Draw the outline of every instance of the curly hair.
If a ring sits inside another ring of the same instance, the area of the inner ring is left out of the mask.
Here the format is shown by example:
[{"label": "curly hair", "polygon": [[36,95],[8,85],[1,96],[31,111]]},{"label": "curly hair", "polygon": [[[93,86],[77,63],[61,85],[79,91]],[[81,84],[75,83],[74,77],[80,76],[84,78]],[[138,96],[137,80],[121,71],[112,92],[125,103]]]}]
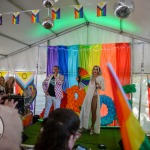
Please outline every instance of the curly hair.
[{"label": "curly hair", "polygon": [[38,139],[37,143],[35,145],[35,150],[69,150],[68,143],[70,136],[75,134],[79,128],[80,121],[78,116],[75,112],[70,109],[60,108],[58,108],[50,113],[47,119],[44,121],[43,126],[43,130],[41,134]]}]

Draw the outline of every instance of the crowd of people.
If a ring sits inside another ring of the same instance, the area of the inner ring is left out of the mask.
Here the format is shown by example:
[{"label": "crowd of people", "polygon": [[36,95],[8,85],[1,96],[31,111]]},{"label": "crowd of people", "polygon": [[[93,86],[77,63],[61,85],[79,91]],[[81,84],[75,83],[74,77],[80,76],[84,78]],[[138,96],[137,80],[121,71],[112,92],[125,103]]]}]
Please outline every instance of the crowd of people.
[{"label": "crowd of people", "polygon": [[5,78],[2,76],[0,76],[0,97],[1,97],[6,94],[13,94],[13,89],[15,81],[15,78],[13,77],[8,77],[6,81],[5,82]]},{"label": "crowd of people", "polygon": [[[35,145],[35,150],[49,150],[47,149],[56,150],[72,150],[73,147],[76,141],[80,136],[85,130],[89,130],[91,134],[97,133],[98,135],[100,132],[100,105],[99,96],[98,90],[104,90],[105,88],[104,77],[103,79],[101,68],[98,66],[93,66],[92,73],[83,103],[81,107],[80,116],[77,115],[73,110],[65,108],[60,108],[61,100],[63,97],[63,92],[62,87],[64,80],[64,76],[59,73],[59,67],[54,65],[53,70],[54,73],[47,76],[42,85],[43,86],[43,90],[45,94],[45,107],[44,120],[42,124],[42,129],[40,134]],[[17,104],[17,102],[5,100],[4,105],[0,105],[0,116],[7,127],[4,128],[8,131],[4,131],[4,135],[2,135],[2,140],[0,140],[0,149],[4,148],[10,145],[5,143],[9,143],[13,142],[15,144],[10,148],[15,150],[20,149],[21,139],[22,126],[21,119],[17,113],[15,107]],[[8,92],[6,92],[6,86],[4,78],[0,76],[0,95],[1,97]],[[14,127],[12,122],[10,124],[17,130],[13,130],[8,134],[9,131],[10,131],[9,126],[9,119],[13,114],[13,122],[15,121],[14,125],[17,127]],[[78,85],[81,89],[80,85],[81,79],[79,75],[76,79],[78,81]],[[54,110],[50,112],[50,108],[51,108],[54,103]],[[15,136],[15,140],[13,137],[9,142],[9,137]],[[12,135],[7,138],[6,137],[12,132]],[[16,121],[14,118],[16,115]],[[14,82],[12,80],[12,85]],[[0,102],[2,102],[1,98]],[[8,118],[7,113],[9,116]],[[16,136],[13,135],[16,134]]]}]

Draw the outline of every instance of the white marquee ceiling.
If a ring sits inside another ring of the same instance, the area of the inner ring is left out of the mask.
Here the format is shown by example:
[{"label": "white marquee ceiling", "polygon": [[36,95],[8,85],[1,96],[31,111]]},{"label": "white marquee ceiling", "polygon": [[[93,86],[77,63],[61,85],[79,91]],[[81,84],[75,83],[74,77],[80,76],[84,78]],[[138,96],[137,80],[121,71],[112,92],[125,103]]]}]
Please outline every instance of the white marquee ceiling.
[{"label": "white marquee ceiling", "polygon": [[[98,2],[103,1],[101,0],[59,0],[55,5],[61,8],[61,19],[54,21],[54,26],[51,30],[47,30],[42,27],[41,23],[43,18],[47,17],[48,13],[47,9],[43,7],[42,0],[0,0],[0,14],[3,14],[3,24],[0,28],[0,56],[8,55],[16,51],[26,49],[33,46],[34,44],[38,43],[42,40],[50,39],[50,38],[58,36],[64,32],[68,30],[72,30],[76,27],[88,24],[93,25],[97,25],[104,28],[120,33],[142,40],[146,42],[150,42],[150,15],[149,17],[150,9],[150,0],[134,0],[135,6],[135,11],[131,16],[124,20],[120,21],[120,19],[115,16],[114,13],[113,7],[116,0],[106,0],[107,4],[107,17],[96,17],[96,7]],[[84,19],[74,19],[74,15],[73,11],[74,11],[73,5],[77,5],[78,4],[83,5],[84,11]],[[31,11],[25,12],[22,11],[33,10],[35,9],[40,9],[40,23],[34,23],[36,24],[31,23]],[[12,12],[17,12],[17,11],[21,12],[20,15],[20,25],[12,25],[11,21],[12,19]]]}]

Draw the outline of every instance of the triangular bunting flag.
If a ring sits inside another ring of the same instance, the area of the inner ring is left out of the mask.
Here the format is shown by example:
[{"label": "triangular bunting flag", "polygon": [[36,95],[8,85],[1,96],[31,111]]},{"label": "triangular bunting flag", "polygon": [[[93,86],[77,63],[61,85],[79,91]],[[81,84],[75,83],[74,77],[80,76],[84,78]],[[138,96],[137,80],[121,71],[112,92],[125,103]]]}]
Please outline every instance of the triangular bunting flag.
[{"label": "triangular bunting flag", "polygon": [[2,25],[2,14],[0,14],[0,25]]},{"label": "triangular bunting flag", "polygon": [[20,12],[15,12],[14,14],[13,12],[12,20],[12,24],[19,24]]},{"label": "triangular bunting flag", "polygon": [[9,72],[7,71],[0,71],[0,76],[3,76],[6,80],[8,78],[9,74]]},{"label": "triangular bunting flag", "polygon": [[39,22],[39,10],[33,10],[32,12],[31,21],[32,23],[36,23]]},{"label": "triangular bunting flag", "polygon": [[60,8],[59,7],[56,7],[52,8],[52,18],[53,20],[58,19],[60,19]]},{"label": "triangular bunting flag", "polygon": [[83,6],[81,5],[75,5],[74,8],[74,13],[75,19],[82,18],[83,18]]},{"label": "triangular bunting flag", "polygon": [[27,88],[27,86],[34,82],[34,73],[32,72],[15,72],[15,76],[17,84],[18,84],[23,90]]},{"label": "triangular bunting flag", "polygon": [[99,2],[97,5],[97,17],[102,16],[106,16],[106,10],[107,2]]}]

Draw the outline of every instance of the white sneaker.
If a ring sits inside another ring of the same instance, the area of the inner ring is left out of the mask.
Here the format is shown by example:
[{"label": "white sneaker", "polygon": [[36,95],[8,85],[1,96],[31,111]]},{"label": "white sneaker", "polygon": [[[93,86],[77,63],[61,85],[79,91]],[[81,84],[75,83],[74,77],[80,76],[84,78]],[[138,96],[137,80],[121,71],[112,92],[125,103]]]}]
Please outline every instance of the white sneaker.
[{"label": "white sneaker", "polygon": [[40,130],[41,134],[43,131],[43,126]]},{"label": "white sneaker", "polygon": [[90,131],[90,135],[93,135],[94,133],[94,129],[91,129]]}]

